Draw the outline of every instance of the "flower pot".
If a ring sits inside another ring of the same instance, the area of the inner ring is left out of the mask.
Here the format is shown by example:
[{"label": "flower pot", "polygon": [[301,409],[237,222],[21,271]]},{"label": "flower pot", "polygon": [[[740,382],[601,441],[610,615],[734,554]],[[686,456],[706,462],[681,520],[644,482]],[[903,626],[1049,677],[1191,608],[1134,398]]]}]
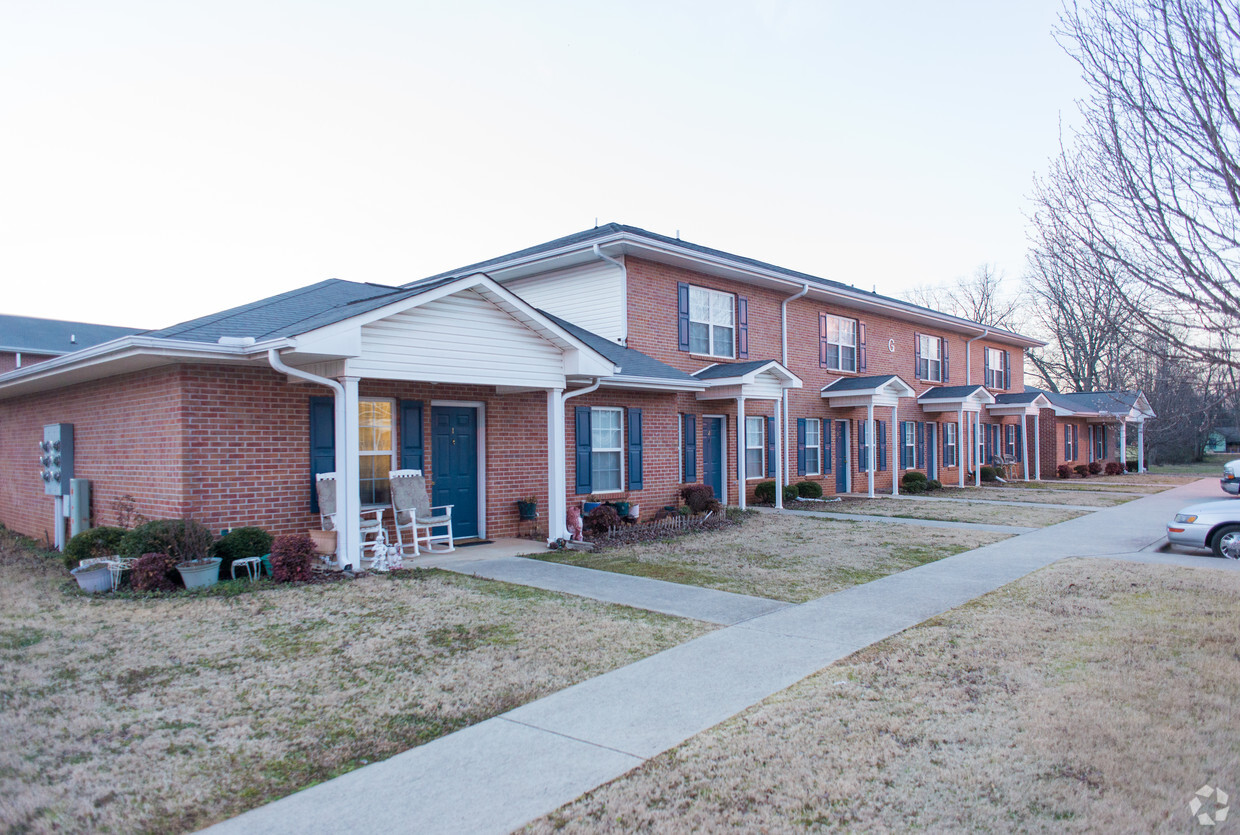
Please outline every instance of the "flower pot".
[{"label": "flower pot", "polygon": [[630,505],[627,515],[629,519],[630,518],[635,520],[640,518],[640,505],[635,503]]},{"label": "flower pot", "polygon": [[583,502],[582,515],[587,516],[595,509],[601,506],[602,502],[590,502]]},{"label": "flower pot", "polygon": [[98,563],[86,566],[79,566],[71,571],[81,589],[90,593],[102,592],[111,590],[111,571],[106,564]]},{"label": "flower pot", "polygon": [[520,520],[533,520],[537,518],[537,502],[516,501]]},{"label": "flower pot", "polygon": [[631,504],[626,501],[615,501],[613,506],[619,516],[623,518],[629,515]]},{"label": "flower pot", "polygon": [[220,565],[223,559],[216,557],[178,564],[177,568],[187,589],[210,586],[218,583]]}]

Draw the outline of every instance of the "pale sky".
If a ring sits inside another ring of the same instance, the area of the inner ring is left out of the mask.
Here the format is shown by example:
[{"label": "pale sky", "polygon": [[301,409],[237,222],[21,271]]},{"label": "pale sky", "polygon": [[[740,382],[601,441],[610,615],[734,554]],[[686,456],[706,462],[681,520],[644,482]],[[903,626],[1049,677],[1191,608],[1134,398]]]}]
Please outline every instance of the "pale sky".
[{"label": "pale sky", "polygon": [[946,282],[990,261],[1014,278],[1022,272],[1032,177],[1044,170],[1084,91],[1077,68],[1051,38],[1060,0],[856,3],[828,2],[486,2],[73,0],[0,0],[0,312],[156,328],[332,277],[396,285],[614,220],[895,296],[911,285]]}]

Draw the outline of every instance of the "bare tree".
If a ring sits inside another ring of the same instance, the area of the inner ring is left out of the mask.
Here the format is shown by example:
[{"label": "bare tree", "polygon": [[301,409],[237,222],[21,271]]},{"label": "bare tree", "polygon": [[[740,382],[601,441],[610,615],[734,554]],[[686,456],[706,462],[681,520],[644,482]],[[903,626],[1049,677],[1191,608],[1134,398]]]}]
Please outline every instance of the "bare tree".
[{"label": "bare tree", "polygon": [[960,277],[946,285],[925,285],[913,288],[905,294],[906,299],[916,304],[985,325],[1013,330],[1017,329],[1020,323],[1021,297],[1019,291],[1011,291],[1005,280],[1005,275],[992,264],[987,263],[978,266],[969,277]]},{"label": "bare tree", "polygon": [[[1086,124],[1035,188],[1039,222],[1056,226],[1101,265],[1098,273],[1142,330],[1184,357],[1233,366],[1240,365],[1240,355],[1219,336],[1240,326],[1240,90],[1240,4],[1231,0],[1091,0],[1068,7],[1061,19],[1060,42],[1079,63],[1092,93],[1081,105]],[[1134,286],[1146,291],[1137,304],[1129,293]]]}]

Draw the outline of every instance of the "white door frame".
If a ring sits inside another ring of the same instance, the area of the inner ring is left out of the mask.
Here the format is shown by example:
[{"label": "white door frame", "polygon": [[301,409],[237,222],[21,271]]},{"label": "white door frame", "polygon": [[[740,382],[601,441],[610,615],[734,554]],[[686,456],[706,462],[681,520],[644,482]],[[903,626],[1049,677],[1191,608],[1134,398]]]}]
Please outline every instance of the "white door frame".
[{"label": "white door frame", "polygon": [[[476,456],[478,464],[478,535],[480,539],[487,539],[486,520],[487,497],[486,434],[486,403],[481,401],[433,400],[430,404],[432,409],[437,406],[444,407],[460,407],[475,408],[477,415]],[[434,428],[432,421],[432,436]],[[433,447],[431,453],[433,459]]]},{"label": "white door frame", "polygon": [[[709,418],[717,418],[721,420],[721,435],[722,439],[721,450],[722,459],[720,463],[721,473],[722,496],[717,498],[724,507],[728,505],[727,498],[728,494],[727,477],[728,473],[727,462],[728,442],[728,427],[727,414],[702,414],[703,421]],[[705,457],[705,445],[703,441],[703,483],[705,483],[704,461]]]}]

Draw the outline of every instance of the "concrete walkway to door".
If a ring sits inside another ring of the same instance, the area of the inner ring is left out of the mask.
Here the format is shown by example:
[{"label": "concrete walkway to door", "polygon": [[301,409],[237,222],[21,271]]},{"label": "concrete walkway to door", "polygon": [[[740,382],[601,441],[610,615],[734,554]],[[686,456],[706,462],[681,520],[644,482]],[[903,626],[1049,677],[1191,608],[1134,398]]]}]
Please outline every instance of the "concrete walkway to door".
[{"label": "concrete walkway to door", "polygon": [[[440,739],[269,804],[213,827],[219,833],[310,833],[411,831],[422,833],[504,833],[548,812],[852,653],[1063,558],[1078,556],[1137,558],[1162,539],[1165,522],[1183,505],[1217,494],[1217,483],[1205,481],[1097,512],[738,623],[559,692]],[[1228,561],[1184,555],[1182,559],[1209,566]]]}]

